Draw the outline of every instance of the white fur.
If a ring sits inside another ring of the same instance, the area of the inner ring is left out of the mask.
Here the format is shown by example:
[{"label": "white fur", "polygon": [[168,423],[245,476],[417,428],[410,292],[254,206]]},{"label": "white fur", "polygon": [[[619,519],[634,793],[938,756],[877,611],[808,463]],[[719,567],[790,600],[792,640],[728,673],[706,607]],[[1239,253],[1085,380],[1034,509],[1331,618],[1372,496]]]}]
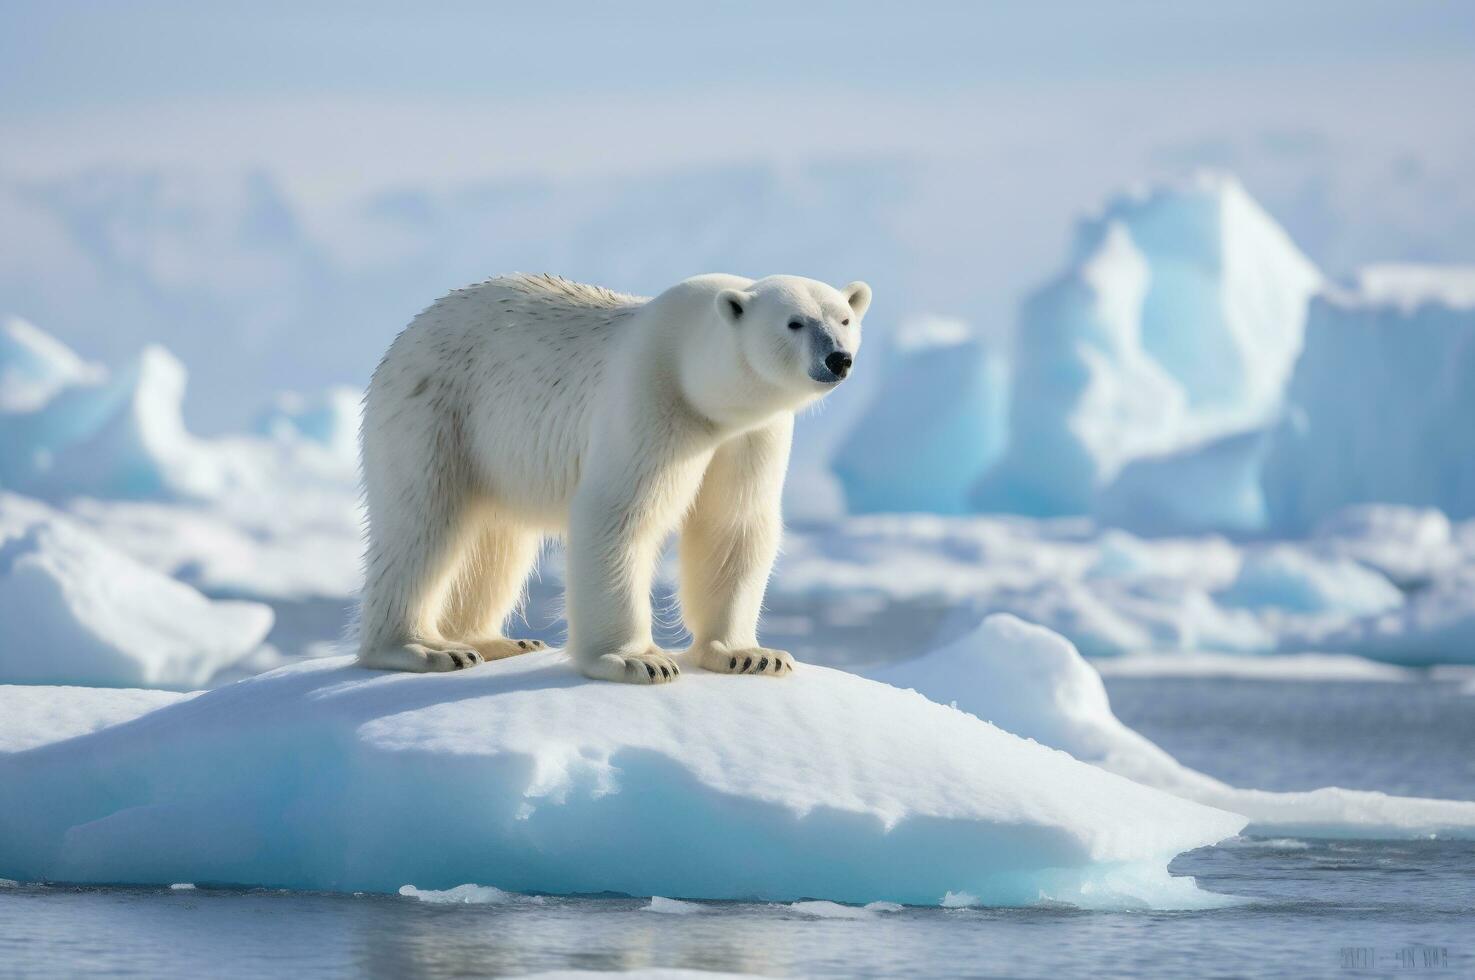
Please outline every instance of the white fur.
[{"label": "white fur", "polygon": [[450,670],[542,645],[502,636],[545,535],[566,535],[570,653],[586,676],[641,683],[671,680],[680,670],[651,640],[650,589],[653,569],[666,536],[681,527],[681,601],[696,663],[717,671],[778,674],[793,670],[788,653],[758,648],[756,632],[761,602],[781,532],[780,504],[795,412],[839,382],[824,360],[834,351],[855,354],[871,290],[861,282],[839,289],[795,276],[753,280],[709,274],[684,281],[649,301],[551,277],[506,276],[451,293],[416,318],[391,345],[368,388],[362,438],[369,537],[359,656],[366,666],[418,671]]}]

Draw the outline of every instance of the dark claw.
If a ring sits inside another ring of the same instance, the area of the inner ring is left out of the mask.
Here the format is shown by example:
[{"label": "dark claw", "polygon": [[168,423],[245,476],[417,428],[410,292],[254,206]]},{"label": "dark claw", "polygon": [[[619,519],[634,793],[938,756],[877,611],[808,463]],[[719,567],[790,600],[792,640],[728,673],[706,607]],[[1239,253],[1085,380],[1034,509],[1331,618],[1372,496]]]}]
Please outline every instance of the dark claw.
[{"label": "dark claw", "polygon": [[669,678],[671,675],[668,669],[664,666],[660,667],[661,673],[664,678]]},{"label": "dark claw", "polygon": [[744,662],[742,670],[746,673],[750,668],[753,662],[753,657],[747,657]]},{"label": "dark claw", "polygon": [[729,669],[735,671],[737,662],[735,657],[730,658]]},{"label": "dark claw", "polygon": [[765,672],[769,663],[769,658],[765,657],[760,660],[758,668],[758,672]]},{"label": "dark claw", "polygon": [[461,654],[454,652],[450,652],[449,655],[453,662],[455,669],[463,669],[466,665],[463,661]]},{"label": "dark claw", "polygon": [[646,666],[649,676],[652,680],[655,678],[656,674],[655,668],[648,664]]},{"label": "dark claw", "polygon": [[518,640],[518,645],[520,649],[527,650],[528,648],[528,644],[526,640]]}]

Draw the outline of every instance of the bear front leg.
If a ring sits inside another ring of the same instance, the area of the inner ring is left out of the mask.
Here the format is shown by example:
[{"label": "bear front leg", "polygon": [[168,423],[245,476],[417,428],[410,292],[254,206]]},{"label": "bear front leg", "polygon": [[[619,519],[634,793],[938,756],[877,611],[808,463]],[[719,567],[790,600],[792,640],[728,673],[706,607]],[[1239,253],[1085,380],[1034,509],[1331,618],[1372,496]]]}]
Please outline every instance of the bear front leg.
[{"label": "bear front leg", "polygon": [[766,585],[778,550],[782,531],[781,498],[792,433],[791,416],[760,429],[735,438],[718,448],[710,464],[681,537],[681,599],[684,619],[694,638],[690,656],[706,670],[728,673],[785,676],[794,671],[794,660],[788,652],[759,646],[757,628]]},{"label": "bear front leg", "polygon": [[571,510],[566,581],[570,634],[568,649],[581,673],[595,679],[638,684],[660,684],[674,680],[681,673],[675,661],[653,643],[651,631],[650,588],[660,539],[647,528],[649,514],[642,511],[640,494],[623,500],[601,490],[577,493]]}]

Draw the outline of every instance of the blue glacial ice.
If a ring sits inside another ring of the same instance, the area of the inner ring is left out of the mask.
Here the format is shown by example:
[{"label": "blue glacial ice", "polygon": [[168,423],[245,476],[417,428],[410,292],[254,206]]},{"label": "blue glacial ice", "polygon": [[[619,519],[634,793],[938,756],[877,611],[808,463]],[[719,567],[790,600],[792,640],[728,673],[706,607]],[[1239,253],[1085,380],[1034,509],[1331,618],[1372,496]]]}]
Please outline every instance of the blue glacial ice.
[{"label": "blue glacial ice", "polygon": [[1304,532],[1344,505],[1378,502],[1437,508],[1454,519],[1475,516],[1475,363],[1475,268],[1375,267],[1363,271],[1354,286],[1329,289],[1311,304],[1304,350],[1288,386],[1288,421],[1277,429],[1264,465],[1263,482],[1272,525],[1282,532]]},{"label": "blue glacial ice", "polygon": [[9,414],[33,410],[43,404],[64,387],[96,380],[102,376],[102,368],[84,361],[66,346],[29,322],[17,317],[9,316],[0,319],[0,413]]},{"label": "blue glacial ice", "polygon": [[966,513],[970,489],[1002,453],[1006,436],[1008,376],[1002,352],[967,324],[950,318],[926,317],[904,322],[882,354],[884,375],[874,387],[876,395],[835,455],[834,469],[843,487],[848,512],[899,511]]},{"label": "blue glacial ice", "polygon": [[1232,177],[1202,173],[1190,180],[1119,198],[1080,229],[1068,270],[1025,302],[1016,338],[1007,449],[1001,462],[978,483],[974,503],[979,509],[1043,515],[1092,513],[1096,496],[1134,460],[1169,455],[1216,438],[1269,424],[1279,411],[1283,389],[1301,347],[1308,298],[1322,284],[1319,272]]},{"label": "blue glacial ice", "polygon": [[[834,670],[804,665],[789,681],[691,673],[669,687],[640,688],[585,681],[553,650],[445,676],[378,673],[355,668],[347,657],[310,661],[178,701],[113,727],[0,755],[0,785],[25,805],[0,808],[0,877],[77,882],[210,883],[393,892],[410,883],[421,896],[475,882],[514,892],[587,893],[606,891],[673,898],[938,904],[951,892],[991,905],[1024,905],[1046,898],[1092,907],[1201,907],[1222,901],[1165,870],[1174,854],[1235,835],[1242,818],[1131,782],[910,692]],[[0,694],[49,692],[66,701],[66,689],[7,689]]]}]

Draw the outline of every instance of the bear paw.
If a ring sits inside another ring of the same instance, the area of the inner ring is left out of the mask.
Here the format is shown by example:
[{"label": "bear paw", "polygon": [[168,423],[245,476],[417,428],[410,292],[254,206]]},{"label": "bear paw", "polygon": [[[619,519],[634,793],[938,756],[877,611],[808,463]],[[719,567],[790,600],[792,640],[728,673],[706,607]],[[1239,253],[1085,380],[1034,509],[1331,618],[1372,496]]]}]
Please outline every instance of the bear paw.
[{"label": "bear paw", "polygon": [[786,676],[794,671],[795,663],[791,655],[785,651],[757,647],[735,648],[719,642],[710,642],[702,645],[698,661],[705,670],[723,673],[775,676]]},{"label": "bear paw", "polygon": [[668,654],[655,646],[639,653],[604,654],[588,665],[581,665],[581,670],[586,676],[597,679],[636,684],[659,684],[671,682],[680,675],[680,669]]},{"label": "bear paw", "polygon": [[475,666],[484,662],[485,658],[476,650],[462,645],[439,645],[433,648],[416,642],[399,646],[384,647],[360,656],[360,664],[367,668],[397,670],[411,672],[448,672]]},{"label": "bear paw", "polygon": [[486,638],[467,641],[487,662],[503,659],[524,653],[544,650],[548,648],[543,641],[531,639],[516,639],[501,637]]}]

